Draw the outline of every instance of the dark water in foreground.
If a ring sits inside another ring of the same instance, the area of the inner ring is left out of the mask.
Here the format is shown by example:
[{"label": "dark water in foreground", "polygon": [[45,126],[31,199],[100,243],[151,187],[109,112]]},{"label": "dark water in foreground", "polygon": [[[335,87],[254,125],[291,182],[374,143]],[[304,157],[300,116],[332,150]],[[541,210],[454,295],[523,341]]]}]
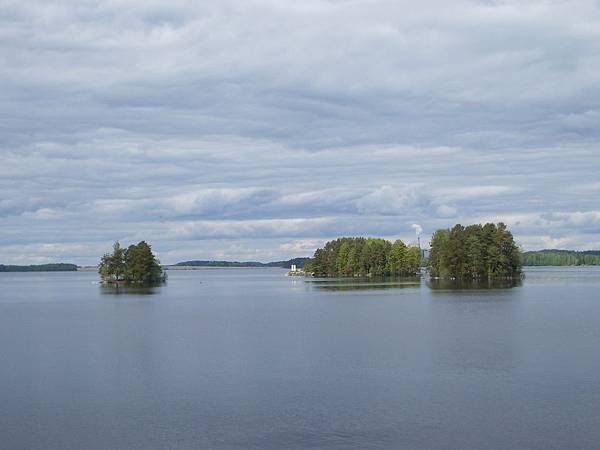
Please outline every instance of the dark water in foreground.
[{"label": "dark water in foreground", "polygon": [[600,270],[591,268],[531,269],[522,285],[509,289],[434,289],[408,281],[381,282],[371,289],[342,282],[307,282],[301,278],[289,278],[279,269],[229,269],[171,272],[168,286],[117,295],[96,285],[94,273],[48,273],[0,274],[0,447],[8,449],[156,449],[179,448],[234,449],[596,449],[600,447]]}]

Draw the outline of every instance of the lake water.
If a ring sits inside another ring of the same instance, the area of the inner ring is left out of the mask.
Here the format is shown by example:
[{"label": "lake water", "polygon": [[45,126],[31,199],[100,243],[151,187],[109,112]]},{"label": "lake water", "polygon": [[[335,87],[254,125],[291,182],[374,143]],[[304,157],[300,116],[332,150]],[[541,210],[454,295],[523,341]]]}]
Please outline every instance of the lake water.
[{"label": "lake water", "polygon": [[285,277],[282,269],[217,269],[171,272],[167,286],[134,292],[101,288],[94,273],[0,273],[0,448],[13,449],[385,449],[600,449],[600,268],[530,268],[522,285],[507,289],[454,289],[406,280],[382,281],[366,287],[363,283]]}]

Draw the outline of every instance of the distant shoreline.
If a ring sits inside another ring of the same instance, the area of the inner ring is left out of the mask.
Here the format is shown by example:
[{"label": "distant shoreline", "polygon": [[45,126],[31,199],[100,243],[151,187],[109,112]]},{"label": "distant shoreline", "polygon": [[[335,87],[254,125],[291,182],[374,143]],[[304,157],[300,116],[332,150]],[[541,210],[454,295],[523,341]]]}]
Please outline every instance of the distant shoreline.
[{"label": "distant shoreline", "polygon": [[[523,267],[592,267],[600,265],[600,251],[596,250],[579,251],[565,250],[540,250],[536,251],[524,251]],[[252,261],[232,261],[198,260],[186,261],[161,266],[166,270],[188,270],[246,268],[278,268],[289,269],[294,263],[300,270],[309,257],[299,257],[283,261],[277,261],[264,263]],[[50,264],[27,265],[10,265],[0,264],[0,273],[5,272],[68,272],[72,271],[89,272],[94,272],[98,271],[98,266],[80,266],[68,263],[48,263]]]},{"label": "distant shoreline", "polygon": [[29,265],[6,265],[0,264],[0,272],[73,272],[78,270],[78,266],[74,264],[64,263],[49,263],[51,264]]},{"label": "distant shoreline", "polygon": [[173,267],[201,267],[208,268],[212,267],[227,268],[261,268],[276,267],[289,269],[294,265],[299,268],[301,268],[312,258],[306,257],[297,257],[288,260],[276,261],[266,263],[255,261],[234,261],[212,260],[194,260],[179,262],[173,265],[165,266],[170,269]]},{"label": "distant shoreline", "polygon": [[596,266],[600,265],[600,251],[596,250],[579,251],[567,250],[545,249],[547,250],[529,251],[523,253],[523,266]]},{"label": "distant shoreline", "polygon": [[[167,265],[162,266],[163,270],[176,271],[192,271],[218,269],[280,269],[285,270],[285,267],[277,266],[188,266]],[[1,270],[0,273],[34,273],[67,272],[97,272],[98,268],[91,266],[77,266],[75,270],[71,270],[61,269],[63,270],[49,269],[23,270],[6,270],[4,265]],[[585,268],[599,267],[600,265],[594,264],[565,264],[559,265],[548,264],[546,265],[524,265],[523,268],[556,268],[560,267]]]}]

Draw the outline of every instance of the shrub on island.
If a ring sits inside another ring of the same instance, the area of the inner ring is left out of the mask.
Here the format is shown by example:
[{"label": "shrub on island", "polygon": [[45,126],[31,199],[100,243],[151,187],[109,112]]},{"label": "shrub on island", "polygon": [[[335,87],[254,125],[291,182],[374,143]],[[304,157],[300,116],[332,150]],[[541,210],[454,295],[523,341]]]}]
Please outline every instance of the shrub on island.
[{"label": "shrub on island", "polygon": [[104,254],[99,265],[99,272],[103,282],[107,283],[122,284],[147,284],[160,283],[166,281],[166,274],[161,267],[159,261],[152,252],[151,246],[144,241],[140,241],[137,245],[131,245],[125,249],[120,246],[119,242],[115,242],[112,254]]},{"label": "shrub on island", "polygon": [[521,251],[514,241],[512,234],[503,223],[486,223],[485,225],[477,224],[465,227],[459,224],[455,225],[452,229],[441,229],[436,231],[432,237],[428,265],[428,269],[432,277],[437,278],[462,280],[473,279],[508,279],[521,277],[522,259]]}]

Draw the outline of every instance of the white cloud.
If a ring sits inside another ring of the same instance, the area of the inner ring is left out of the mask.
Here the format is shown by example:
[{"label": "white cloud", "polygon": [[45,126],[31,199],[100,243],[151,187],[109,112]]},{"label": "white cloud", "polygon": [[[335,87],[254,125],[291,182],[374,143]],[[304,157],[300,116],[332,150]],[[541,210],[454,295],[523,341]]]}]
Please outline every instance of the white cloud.
[{"label": "white cloud", "polygon": [[292,255],[300,255],[300,254],[312,256],[315,250],[325,244],[325,240],[321,239],[297,239],[292,241],[286,242],[279,245],[279,249],[282,251]]},{"label": "white cloud", "polygon": [[458,212],[456,207],[450,205],[442,204],[443,205],[439,205],[436,209],[436,212],[439,217],[447,218],[451,218],[456,216]]},{"label": "white cloud", "polygon": [[396,215],[408,213],[411,208],[417,208],[429,202],[425,195],[415,186],[394,187],[389,185],[383,185],[355,201],[356,207],[360,213],[388,215]]},{"label": "white cloud", "polygon": [[596,110],[589,110],[582,113],[575,113],[565,114],[561,116],[562,121],[570,128],[581,130],[589,128],[597,128],[600,123],[600,111]]},{"label": "white cloud", "polygon": [[475,185],[473,186],[459,186],[441,189],[438,193],[438,198],[443,199],[450,199],[455,201],[462,200],[469,200],[475,198],[492,197],[501,195],[515,190],[508,186],[480,185]]},{"label": "white cloud", "polygon": [[600,228],[600,211],[588,211],[584,212],[580,211],[574,212],[555,212],[541,215],[541,218],[551,224],[559,224],[564,226],[577,227],[595,226]]}]

